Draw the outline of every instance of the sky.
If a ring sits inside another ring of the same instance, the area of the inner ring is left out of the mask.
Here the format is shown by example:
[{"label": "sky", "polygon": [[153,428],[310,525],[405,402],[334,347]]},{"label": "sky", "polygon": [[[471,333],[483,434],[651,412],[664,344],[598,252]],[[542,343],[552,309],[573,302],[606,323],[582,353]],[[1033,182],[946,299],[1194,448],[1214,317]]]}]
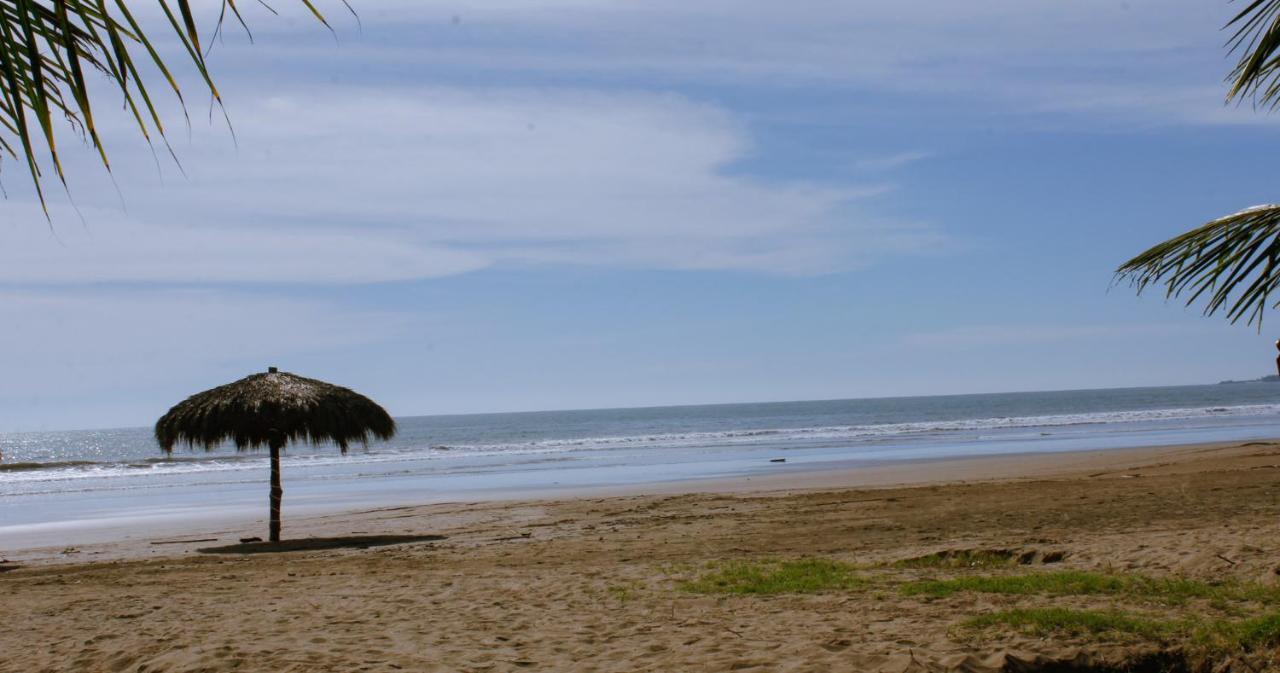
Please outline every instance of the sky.
[{"label": "sky", "polygon": [[[98,120],[113,166],[109,176],[69,132],[62,135],[70,198],[51,188],[51,224],[16,162],[0,163],[7,198],[0,206],[0,431],[147,425],[187,395],[273,366],[356,388],[399,415],[890,396],[1209,383],[1270,374],[1280,316],[1269,316],[1261,331],[1112,283],[1115,266],[1149,246],[1220,215],[1280,199],[1271,163],[1280,119],[1225,102],[1225,24],[1236,6],[1222,0],[992,0],[980,3],[922,0],[913,3],[620,0],[352,0],[358,21],[336,1],[320,0],[334,30],[327,31],[290,0],[276,0],[277,15],[246,5],[253,41],[229,25],[209,57],[235,135],[186,69],[189,126],[173,100],[162,103],[177,163],[142,142],[104,85]],[[139,15],[175,60],[180,52],[144,2]],[[196,2],[211,28],[218,3]]]}]

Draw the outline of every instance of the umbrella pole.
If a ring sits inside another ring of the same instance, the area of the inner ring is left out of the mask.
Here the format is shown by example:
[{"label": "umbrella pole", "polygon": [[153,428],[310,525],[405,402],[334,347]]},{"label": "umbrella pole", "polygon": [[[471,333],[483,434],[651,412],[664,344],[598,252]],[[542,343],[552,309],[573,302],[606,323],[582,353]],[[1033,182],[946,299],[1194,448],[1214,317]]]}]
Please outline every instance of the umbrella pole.
[{"label": "umbrella pole", "polygon": [[281,527],[281,504],[283,492],[280,474],[280,452],[283,442],[273,438],[270,444],[271,460],[270,520],[269,537],[270,542],[279,542]]}]

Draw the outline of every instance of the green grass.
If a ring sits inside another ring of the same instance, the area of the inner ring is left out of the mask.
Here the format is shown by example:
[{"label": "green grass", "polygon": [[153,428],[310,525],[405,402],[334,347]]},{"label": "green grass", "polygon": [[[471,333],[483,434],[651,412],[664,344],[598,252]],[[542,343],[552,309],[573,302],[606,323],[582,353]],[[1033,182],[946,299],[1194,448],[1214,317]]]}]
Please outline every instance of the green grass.
[{"label": "green grass", "polygon": [[631,582],[629,583],[617,584],[607,587],[607,592],[620,602],[626,602],[636,597],[643,586],[637,582]]},{"label": "green grass", "polygon": [[1075,610],[1059,608],[1022,608],[991,613],[963,622],[962,627],[970,629],[981,629],[1001,625],[1010,626],[1031,635],[1065,634],[1075,636],[1129,636],[1152,640],[1163,640],[1178,632],[1177,623],[1134,616],[1112,611]]},{"label": "green grass", "polygon": [[1266,604],[1280,603],[1280,590],[1262,585],[1231,582],[1216,584],[1177,578],[1157,578],[1134,574],[1120,575],[1081,571],[1062,571],[1029,573],[1017,575],[964,577],[942,580],[929,580],[906,583],[899,588],[903,594],[945,597],[964,592],[1018,595],[1042,594],[1055,596],[1076,595],[1112,595],[1148,599],[1172,605],[1182,604],[1192,599],[1206,599],[1215,603],[1248,601]]},{"label": "green grass", "polygon": [[[1213,656],[1280,647],[1280,587],[1234,581],[1214,583],[1178,578],[1063,570],[908,582],[896,588],[907,596],[945,597],[964,592],[1029,596],[1106,596],[1171,606],[1198,600],[1195,610],[1180,610],[1181,616],[1126,613],[1114,607],[1103,610],[1033,607],[1007,609],[973,618],[956,625],[962,629],[975,631],[1000,627],[1012,628],[1029,635],[1088,637],[1101,640],[1146,641],[1190,647],[1190,651]],[[680,583],[681,590],[704,594],[759,595],[850,590],[865,588],[871,581],[857,574],[860,566],[827,559],[730,561],[707,564],[695,578]],[[938,559],[924,557],[894,564],[900,567],[970,567],[1010,563],[999,554],[975,555],[960,554]],[[876,581],[869,596],[882,601],[893,582]],[[614,586],[609,591],[622,602],[633,597],[633,586]],[[696,572],[691,566],[680,566],[681,576]],[[1261,606],[1272,611],[1254,617]]]},{"label": "green grass", "polygon": [[1184,640],[1210,653],[1225,653],[1249,651],[1280,646],[1280,613],[1273,613],[1243,620],[1209,620],[1189,619],[1161,620],[1114,611],[1077,610],[1060,608],[1021,608],[995,612],[965,621],[960,627],[973,630],[1007,626],[1033,636],[1065,635],[1070,636],[1091,636],[1107,639],[1137,638],[1158,642]]},{"label": "green grass", "polygon": [[939,552],[916,558],[900,560],[892,563],[892,567],[913,569],[922,568],[975,568],[1009,566],[1013,563],[1014,558],[1011,554],[977,550],[963,550],[950,552]]},{"label": "green grass", "polygon": [[792,561],[732,561],[710,565],[707,572],[698,578],[683,582],[681,588],[690,592],[710,594],[761,594],[806,593],[856,588],[864,585],[866,581],[854,574],[855,566],[837,561],[821,559],[805,559]]},{"label": "green grass", "polygon": [[1201,624],[1193,631],[1193,641],[1214,651],[1234,651],[1276,647],[1280,644],[1280,613],[1273,613],[1237,622],[1221,620]]}]

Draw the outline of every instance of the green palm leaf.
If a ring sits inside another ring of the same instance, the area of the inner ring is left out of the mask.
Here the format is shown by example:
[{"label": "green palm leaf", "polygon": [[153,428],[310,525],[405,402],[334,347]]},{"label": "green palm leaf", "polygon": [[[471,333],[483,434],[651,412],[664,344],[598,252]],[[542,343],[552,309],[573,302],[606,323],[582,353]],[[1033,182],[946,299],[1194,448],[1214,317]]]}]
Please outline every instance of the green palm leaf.
[{"label": "green palm leaf", "polygon": [[1240,59],[1228,78],[1231,83],[1228,100],[1251,96],[1257,104],[1272,108],[1280,103],[1280,55],[1276,55],[1280,47],[1280,0],[1252,0],[1226,26],[1235,30],[1228,42],[1230,53],[1240,53]]},{"label": "green palm leaf", "polygon": [[[165,142],[165,130],[148,83],[156,79],[185,106],[183,92],[165,60],[128,6],[137,0],[0,0],[0,156],[6,155],[24,163],[47,215],[42,166],[47,165],[65,186],[66,178],[58,152],[58,121],[96,149],[103,166],[110,171],[107,154],[97,130],[86,72],[94,72],[104,77],[122,94],[125,106],[144,140],[150,144],[157,137]],[[152,0],[159,5],[171,31],[177,38],[214,101],[222,102],[201,48],[200,24],[189,0]],[[220,30],[228,8],[243,25],[243,20],[233,0],[225,0],[213,27],[214,35]],[[297,0],[326,27],[327,21],[310,0]]]},{"label": "green palm leaf", "polygon": [[1155,246],[1125,263],[1117,270],[1118,278],[1131,281],[1139,293],[1153,285],[1163,285],[1168,298],[1185,297],[1188,305],[1203,297],[1206,301],[1205,314],[1210,315],[1222,310],[1233,323],[1245,318],[1249,324],[1257,322],[1259,326],[1270,295],[1280,283],[1280,205],[1261,205],[1221,218]]},{"label": "green palm leaf", "polygon": [[[1153,285],[1164,285],[1167,298],[1186,298],[1187,306],[1204,297],[1206,316],[1222,311],[1233,324],[1243,319],[1260,327],[1271,294],[1280,283],[1280,205],[1262,205],[1217,219],[1153,247],[1123,264],[1116,272],[1118,280],[1129,280],[1139,293]],[[1234,29],[1227,45],[1231,54],[1239,54],[1239,60],[1229,76],[1230,88],[1226,99],[1253,98],[1255,105],[1270,109],[1280,106],[1280,0],[1250,0],[1225,28]]]}]

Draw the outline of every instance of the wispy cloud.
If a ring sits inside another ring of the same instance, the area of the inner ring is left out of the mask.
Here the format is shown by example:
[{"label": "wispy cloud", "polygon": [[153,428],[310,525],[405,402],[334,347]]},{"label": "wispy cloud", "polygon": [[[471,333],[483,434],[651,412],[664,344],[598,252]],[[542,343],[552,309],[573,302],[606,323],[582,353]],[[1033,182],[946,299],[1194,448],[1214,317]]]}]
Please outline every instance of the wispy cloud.
[{"label": "wispy cloud", "polygon": [[[322,36],[298,40],[300,22],[261,17],[254,26],[269,34],[275,30],[282,68],[324,62],[336,73],[368,73],[368,67],[429,69],[443,77],[525,82],[531,78],[602,78],[611,86],[673,86],[726,83],[768,90],[839,89],[975,109],[989,115],[1039,122],[1046,113],[1140,124],[1274,123],[1270,117],[1223,107],[1223,34],[1217,30],[1233,13],[1227,3],[1084,0],[1073,2],[1039,0],[956,3],[949,0],[926,0],[911,3],[813,2],[800,7],[760,1],[691,3],[659,0],[642,4],[604,0],[560,0],[524,3],[443,1],[379,2],[358,8],[374,41],[349,31],[340,60]],[[222,55],[232,63],[248,63],[244,50],[232,46]],[[364,64],[357,72],[343,61]]]},{"label": "wispy cloud", "polygon": [[245,292],[194,290],[107,291],[101,290],[0,291],[0,364],[9,382],[24,382],[0,388],[0,400],[98,395],[176,380],[209,378],[209,371],[241,372],[300,355],[375,344],[418,330],[433,319],[429,315],[354,309],[319,300],[264,297]]},{"label": "wispy cloud", "polygon": [[932,152],[918,151],[906,151],[887,155],[867,157],[862,158],[855,161],[855,167],[861,170],[873,172],[892,171],[916,163],[934,156]]},{"label": "wispy cloud", "polygon": [[[504,266],[590,265],[664,269],[725,269],[797,274],[849,270],[890,257],[955,248],[942,229],[869,208],[867,198],[895,186],[876,173],[899,171],[930,156],[914,149],[848,159],[870,182],[764,179],[733,169],[757,157],[753,131],[735,111],[686,96],[652,92],[725,80],[756,90],[812,87],[877,95],[883,108],[920,105],[921,97],[977,109],[988,119],[1018,117],[1042,125],[1057,117],[1141,123],[1271,123],[1267,116],[1221,106],[1220,11],[1193,3],[1004,1],[973,7],[935,0],[903,6],[820,2],[801,11],[764,2],[632,3],[598,0],[492,3],[451,1],[357,3],[366,30],[340,29],[340,48],[295,5],[285,2],[285,17],[257,16],[258,45],[247,46],[235,34],[214,52],[241,142],[238,152],[224,133],[199,127],[189,140],[174,139],[192,177],[156,181],[151,157],[116,141],[110,147],[130,212],[119,213],[111,188],[74,187],[90,218],[92,238],[59,221],[60,244],[35,227],[0,234],[0,279],[11,282],[176,281],[368,282],[430,278]],[[13,217],[40,222],[31,209],[12,208]],[[89,174],[89,156],[74,176]],[[340,24],[342,6],[328,7]]]},{"label": "wispy cloud", "polygon": [[0,283],[27,285],[115,282],[151,282],[165,284],[237,283],[359,283],[431,278],[470,272],[490,266],[489,257],[424,241],[395,230],[366,235],[353,228],[308,227],[298,223],[273,227],[247,218],[229,218],[226,224],[216,222],[220,214],[217,209],[204,210],[179,222],[135,219],[108,208],[80,208],[87,225],[78,227],[74,214],[66,208],[54,208],[55,226],[53,233],[39,224],[42,219],[37,206],[12,207],[9,212],[25,223],[0,233]]},{"label": "wispy cloud", "polygon": [[934,349],[971,350],[1033,344],[1049,344],[1063,342],[1077,342],[1116,339],[1159,338],[1186,334],[1190,328],[1184,324],[1062,324],[1058,325],[1036,324],[1025,325],[1007,324],[963,326],[906,335],[903,340],[907,345]]},{"label": "wispy cloud", "polygon": [[128,213],[118,211],[112,190],[77,188],[91,224],[87,231],[64,225],[75,220],[63,214],[57,241],[41,227],[20,227],[1,234],[0,281],[45,283],[142,280],[180,282],[364,282],[429,278],[503,265],[595,265],[677,269],[735,269],[787,274],[819,273],[852,268],[888,256],[934,251],[945,246],[945,236],[926,224],[894,221],[861,208],[860,202],[887,189],[883,182],[863,184],[762,180],[728,171],[754,152],[750,133],[727,111],[678,96],[549,89],[483,90],[433,89],[414,92],[330,87],[322,91],[242,92],[236,112],[238,151],[220,134],[201,134],[180,148],[191,177],[161,183],[145,171],[153,159],[140,152],[116,154],[115,169],[131,174],[125,191]]}]

